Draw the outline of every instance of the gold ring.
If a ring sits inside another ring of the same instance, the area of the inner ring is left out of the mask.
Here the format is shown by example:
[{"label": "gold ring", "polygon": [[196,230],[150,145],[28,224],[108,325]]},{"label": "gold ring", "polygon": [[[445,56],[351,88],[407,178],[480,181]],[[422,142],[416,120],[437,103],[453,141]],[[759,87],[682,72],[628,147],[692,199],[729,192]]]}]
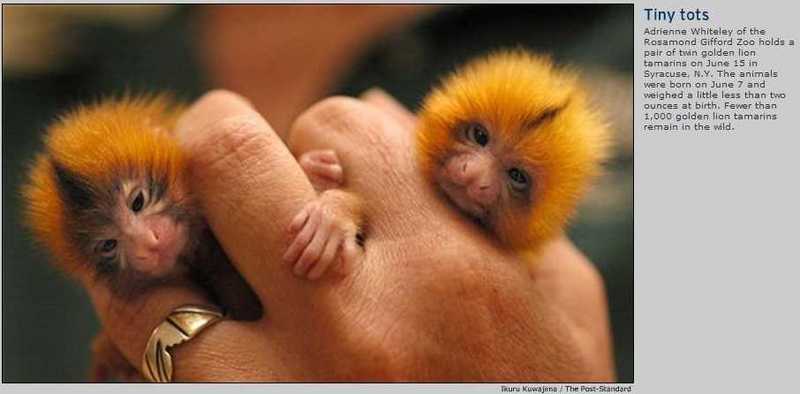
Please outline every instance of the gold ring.
[{"label": "gold ring", "polygon": [[197,305],[184,305],[173,310],[167,318],[158,326],[154,329],[148,341],[142,361],[142,372],[145,377],[152,382],[167,383],[172,381],[173,367],[172,355],[167,351],[172,347],[187,341],[197,335],[205,328],[221,320],[224,316],[220,311]]}]

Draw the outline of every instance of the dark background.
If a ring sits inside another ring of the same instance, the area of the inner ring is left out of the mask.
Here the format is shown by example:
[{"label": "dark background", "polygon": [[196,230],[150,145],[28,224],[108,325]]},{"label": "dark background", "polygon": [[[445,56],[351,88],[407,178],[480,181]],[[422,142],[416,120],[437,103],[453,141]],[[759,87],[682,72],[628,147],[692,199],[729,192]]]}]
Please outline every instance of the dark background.
[{"label": "dark background", "polygon": [[[3,6],[4,30],[2,156],[3,215],[2,242],[2,377],[4,382],[64,382],[84,380],[88,363],[88,343],[99,328],[90,303],[83,291],[48,265],[45,254],[35,248],[19,221],[20,205],[17,192],[34,153],[40,145],[41,132],[57,114],[75,104],[122,91],[171,90],[186,99],[194,99],[213,86],[195,46],[197,17],[203,7],[172,7],[147,29],[132,29],[108,18],[71,18],[67,30],[61,30],[58,40],[70,44],[43,67],[12,64],[7,39],[15,25],[8,20],[14,16]],[[372,39],[368,48],[353,61],[329,93],[357,94],[370,87],[379,85],[413,109],[428,89],[440,76],[470,57],[495,48],[519,45],[552,54],[556,61],[578,66],[585,74],[600,106],[606,108],[618,137],[614,159],[608,164],[608,172],[584,203],[569,232],[570,238],[588,255],[602,273],[607,288],[618,378],[622,382],[633,382],[633,168],[631,132],[633,45],[633,7],[629,5],[448,6],[415,19],[403,28]],[[51,23],[44,18],[36,23]]]}]

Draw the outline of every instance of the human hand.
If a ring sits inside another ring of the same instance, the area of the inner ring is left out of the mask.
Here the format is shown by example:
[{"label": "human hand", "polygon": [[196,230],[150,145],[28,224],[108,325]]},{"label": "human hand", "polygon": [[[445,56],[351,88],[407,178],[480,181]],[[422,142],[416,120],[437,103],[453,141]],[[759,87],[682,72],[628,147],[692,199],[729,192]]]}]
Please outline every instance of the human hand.
[{"label": "human hand", "polygon": [[[200,99],[179,123],[179,138],[192,157],[191,178],[209,224],[234,264],[264,304],[265,316],[256,322],[223,321],[204,330],[199,336],[173,349],[176,381],[341,381],[345,380],[524,381],[553,380],[579,381],[612,379],[607,321],[602,285],[589,264],[565,239],[548,246],[533,280],[513,255],[507,254],[432,192],[416,172],[411,147],[413,117],[386,96],[372,92],[360,100],[333,97],[314,106],[297,119],[289,139],[295,153],[316,149],[335,149],[347,173],[347,189],[363,198],[368,225],[364,254],[345,276],[328,276],[313,282],[297,279],[281,258],[288,245],[287,225],[315,193],[290,152],[265,121],[241,97],[225,92],[213,92]],[[172,309],[185,303],[208,304],[202,292],[188,284],[163,285],[131,301],[116,300],[108,289],[96,283],[88,288],[106,331],[132,364],[139,366],[147,337]]]}]

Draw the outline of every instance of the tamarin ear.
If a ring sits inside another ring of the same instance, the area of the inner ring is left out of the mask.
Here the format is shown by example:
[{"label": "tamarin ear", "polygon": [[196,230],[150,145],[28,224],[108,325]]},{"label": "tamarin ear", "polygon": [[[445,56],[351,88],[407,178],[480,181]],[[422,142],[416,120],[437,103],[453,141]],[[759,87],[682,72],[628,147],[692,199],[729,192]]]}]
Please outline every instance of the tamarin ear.
[{"label": "tamarin ear", "polygon": [[59,189],[68,206],[72,206],[81,210],[92,209],[94,202],[92,189],[88,182],[67,170],[62,166],[52,161],[56,181]]}]

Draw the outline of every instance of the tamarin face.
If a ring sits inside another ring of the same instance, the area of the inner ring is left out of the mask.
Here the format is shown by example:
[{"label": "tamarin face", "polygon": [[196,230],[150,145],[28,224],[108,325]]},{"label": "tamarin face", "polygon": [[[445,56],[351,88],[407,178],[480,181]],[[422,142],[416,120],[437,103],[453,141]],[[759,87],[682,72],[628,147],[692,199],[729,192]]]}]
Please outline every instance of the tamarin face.
[{"label": "tamarin face", "polygon": [[497,53],[470,63],[453,73],[425,99],[419,118],[417,145],[418,158],[422,172],[453,204],[493,233],[504,243],[516,250],[531,250],[560,231],[571,214],[589,179],[597,173],[605,150],[605,129],[595,113],[589,109],[574,77],[569,73],[554,67],[548,59],[520,51]]},{"label": "tamarin face", "polygon": [[523,215],[532,202],[535,190],[535,168],[529,167],[514,145],[505,140],[500,133],[494,133],[480,121],[468,121],[460,124],[454,124],[451,131],[453,135],[450,148],[443,156],[433,174],[440,188],[458,207],[481,223],[490,226],[497,222],[500,217],[518,212]]},{"label": "tamarin face", "polygon": [[180,271],[179,260],[190,253],[190,228],[195,218],[190,214],[193,210],[175,200],[163,181],[147,177],[122,179],[110,185],[106,190],[92,186],[63,170],[56,170],[56,179],[63,196],[75,210],[67,213],[67,220],[74,223],[77,230],[72,239],[93,268],[100,274],[115,274],[123,272],[128,276],[138,276],[146,278],[161,278]]}]

